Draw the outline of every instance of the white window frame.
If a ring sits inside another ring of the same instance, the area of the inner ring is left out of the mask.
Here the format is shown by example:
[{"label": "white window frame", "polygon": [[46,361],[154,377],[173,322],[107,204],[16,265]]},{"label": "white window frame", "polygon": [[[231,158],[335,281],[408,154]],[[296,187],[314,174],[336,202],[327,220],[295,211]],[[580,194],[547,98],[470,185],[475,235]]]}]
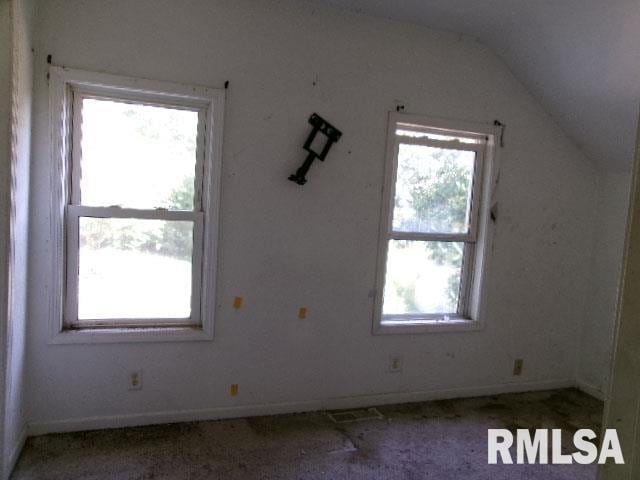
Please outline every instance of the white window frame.
[{"label": "white window frame", "polygon": [[[402,333],[417,333],[478,330],[484,327],[482,287],[488,266],[488,255],[492,224],[488,221],[495,181],[496,148],[495,141],[499,133],[497,127],[482,123],[449,120],[395,112],[389,112],[382,211],[379,236],[373,326],[373,334]],[[470,227],[468,232],[457,234],[411,232],[395,231],[393,227],[393,212],[396,186],[398,153],[400,144],[419,145],[476,152],[476,161],[472,190]],[[464,242],[463,269],[461,275],[460,295],[458,309],[446,317],[441,314],[421,314],[383,315],[383,307],[388,245],[391,240],[438,241]],[[395,131],[404,125],[428,133],[474,139],[478,143],[468,143],[455,140],[443,140],[424,137],[413,138],[409,137],[398,138]]]},{"label": "white window frame", "polygon": [[[225,90],[190,86],[90,72],[51,66],[49,72],[52,159],[51,170],[52,203],[51,218],[51,247],[53,255],[50,296],[51,309],[50,328],[50,343],[108,343],[115,342],[209,340],[213,338],[215,302],[222,145]],[[198,122],[194,201],[193,211],[149,210],[115,207],[93,207],[80,205],[78,157],[80,133],[73,130],[78,127],[82,99],[95,98],[198,111]],[[78,222],[80,217],[179,220],[193,221],[193,238],[191,315],[189,319],[146,319],[136,320],[120,319],[77,321],[77,275],[66,273],[77,271],[78,249]]]}]

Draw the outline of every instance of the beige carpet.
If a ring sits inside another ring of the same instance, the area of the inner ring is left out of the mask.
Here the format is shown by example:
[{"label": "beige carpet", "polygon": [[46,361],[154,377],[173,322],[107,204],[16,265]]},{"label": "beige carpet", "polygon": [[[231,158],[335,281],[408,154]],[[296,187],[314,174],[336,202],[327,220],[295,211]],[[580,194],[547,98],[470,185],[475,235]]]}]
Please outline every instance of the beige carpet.
[{"label": "beige carpet", "polygon": [[602,403],[575,390],[564,390],[448,401],[441,401],[377,407],[385,418],[338,424],[332,422],[324,412],[220,421],[201,422],[43,436],[29,439],[12,478],[16,480],[36,480],[219,479],[230,480],[359,479],[508,480],[530,479],[551,480],[594,480],[595,466],[568,465],[487,466],[487,428],[563,428],[567,453],[574,430],[581,428],[598,430],[602,412]]}]

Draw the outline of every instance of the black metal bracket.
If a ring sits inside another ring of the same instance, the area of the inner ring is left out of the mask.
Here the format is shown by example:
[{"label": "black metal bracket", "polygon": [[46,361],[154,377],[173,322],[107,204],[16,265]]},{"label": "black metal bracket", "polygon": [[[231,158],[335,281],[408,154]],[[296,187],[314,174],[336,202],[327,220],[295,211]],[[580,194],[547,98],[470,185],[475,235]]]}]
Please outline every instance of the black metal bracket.
[{"label": "black metal bracket", "polygon": [[494,126],[501,128],[500,129],[500,134],[499,143],[500,147],[504,148],[504,135],[506,127],[507,126],[498,120],[494,120]]},{"label": "black metal bracket", "polygon": [[[301,166],[297,169],[296,173],[289,176],[288,179],[300,185],[304,185],[307,182],[306,175],[311,165],[316,158],[322,161],[325,159],[333,143],[337,142],[343,134],[340,131],[326,121],[315,112],[309,119],[309,122],[313,127],[303,146],[308,153],[307,157]],[[319,152],[312,147],[314,141],[318,133],[322,133],[326,138],[326,142]]]}]

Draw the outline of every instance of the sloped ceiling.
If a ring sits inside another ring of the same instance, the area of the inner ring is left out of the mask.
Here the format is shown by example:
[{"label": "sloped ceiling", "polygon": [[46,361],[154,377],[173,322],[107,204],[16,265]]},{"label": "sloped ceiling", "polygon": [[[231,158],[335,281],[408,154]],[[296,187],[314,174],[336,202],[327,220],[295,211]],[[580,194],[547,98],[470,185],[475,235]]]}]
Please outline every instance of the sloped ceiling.
[{"label": "sloped ceiling", "polygon": [[432,28],[473,36],[494,50],[506,63],[515,75],[542,104],[566,133],[595,165],[606,171],[628,171],[631,167],[635,145],[635,136],[640,100],[640,0],[324,0],[330,4],[362,13],[416,23]]}]

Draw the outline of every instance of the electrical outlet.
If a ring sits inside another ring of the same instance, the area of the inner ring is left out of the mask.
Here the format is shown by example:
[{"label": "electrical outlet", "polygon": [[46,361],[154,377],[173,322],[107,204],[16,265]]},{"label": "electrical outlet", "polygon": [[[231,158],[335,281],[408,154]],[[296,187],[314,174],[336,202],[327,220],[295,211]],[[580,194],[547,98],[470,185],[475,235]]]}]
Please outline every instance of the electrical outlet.
[{"label": "electrical outlet", "polygon": [[388,371],[392,373],[397,373],[402,371],[403,360],[401,356],[391,356],[389,359]]},{"label": "electrical outlet", "polygon": [[128,382],[128,390],[142,390],[142,370],[129,371]]},{"label": "electrical outlet", "polygon": [[514,362],[513,371],[513,375],[515,376],[519,376],[522,374],[523,368],[523,364],[524,360],[522,359],[516,359]]}]

